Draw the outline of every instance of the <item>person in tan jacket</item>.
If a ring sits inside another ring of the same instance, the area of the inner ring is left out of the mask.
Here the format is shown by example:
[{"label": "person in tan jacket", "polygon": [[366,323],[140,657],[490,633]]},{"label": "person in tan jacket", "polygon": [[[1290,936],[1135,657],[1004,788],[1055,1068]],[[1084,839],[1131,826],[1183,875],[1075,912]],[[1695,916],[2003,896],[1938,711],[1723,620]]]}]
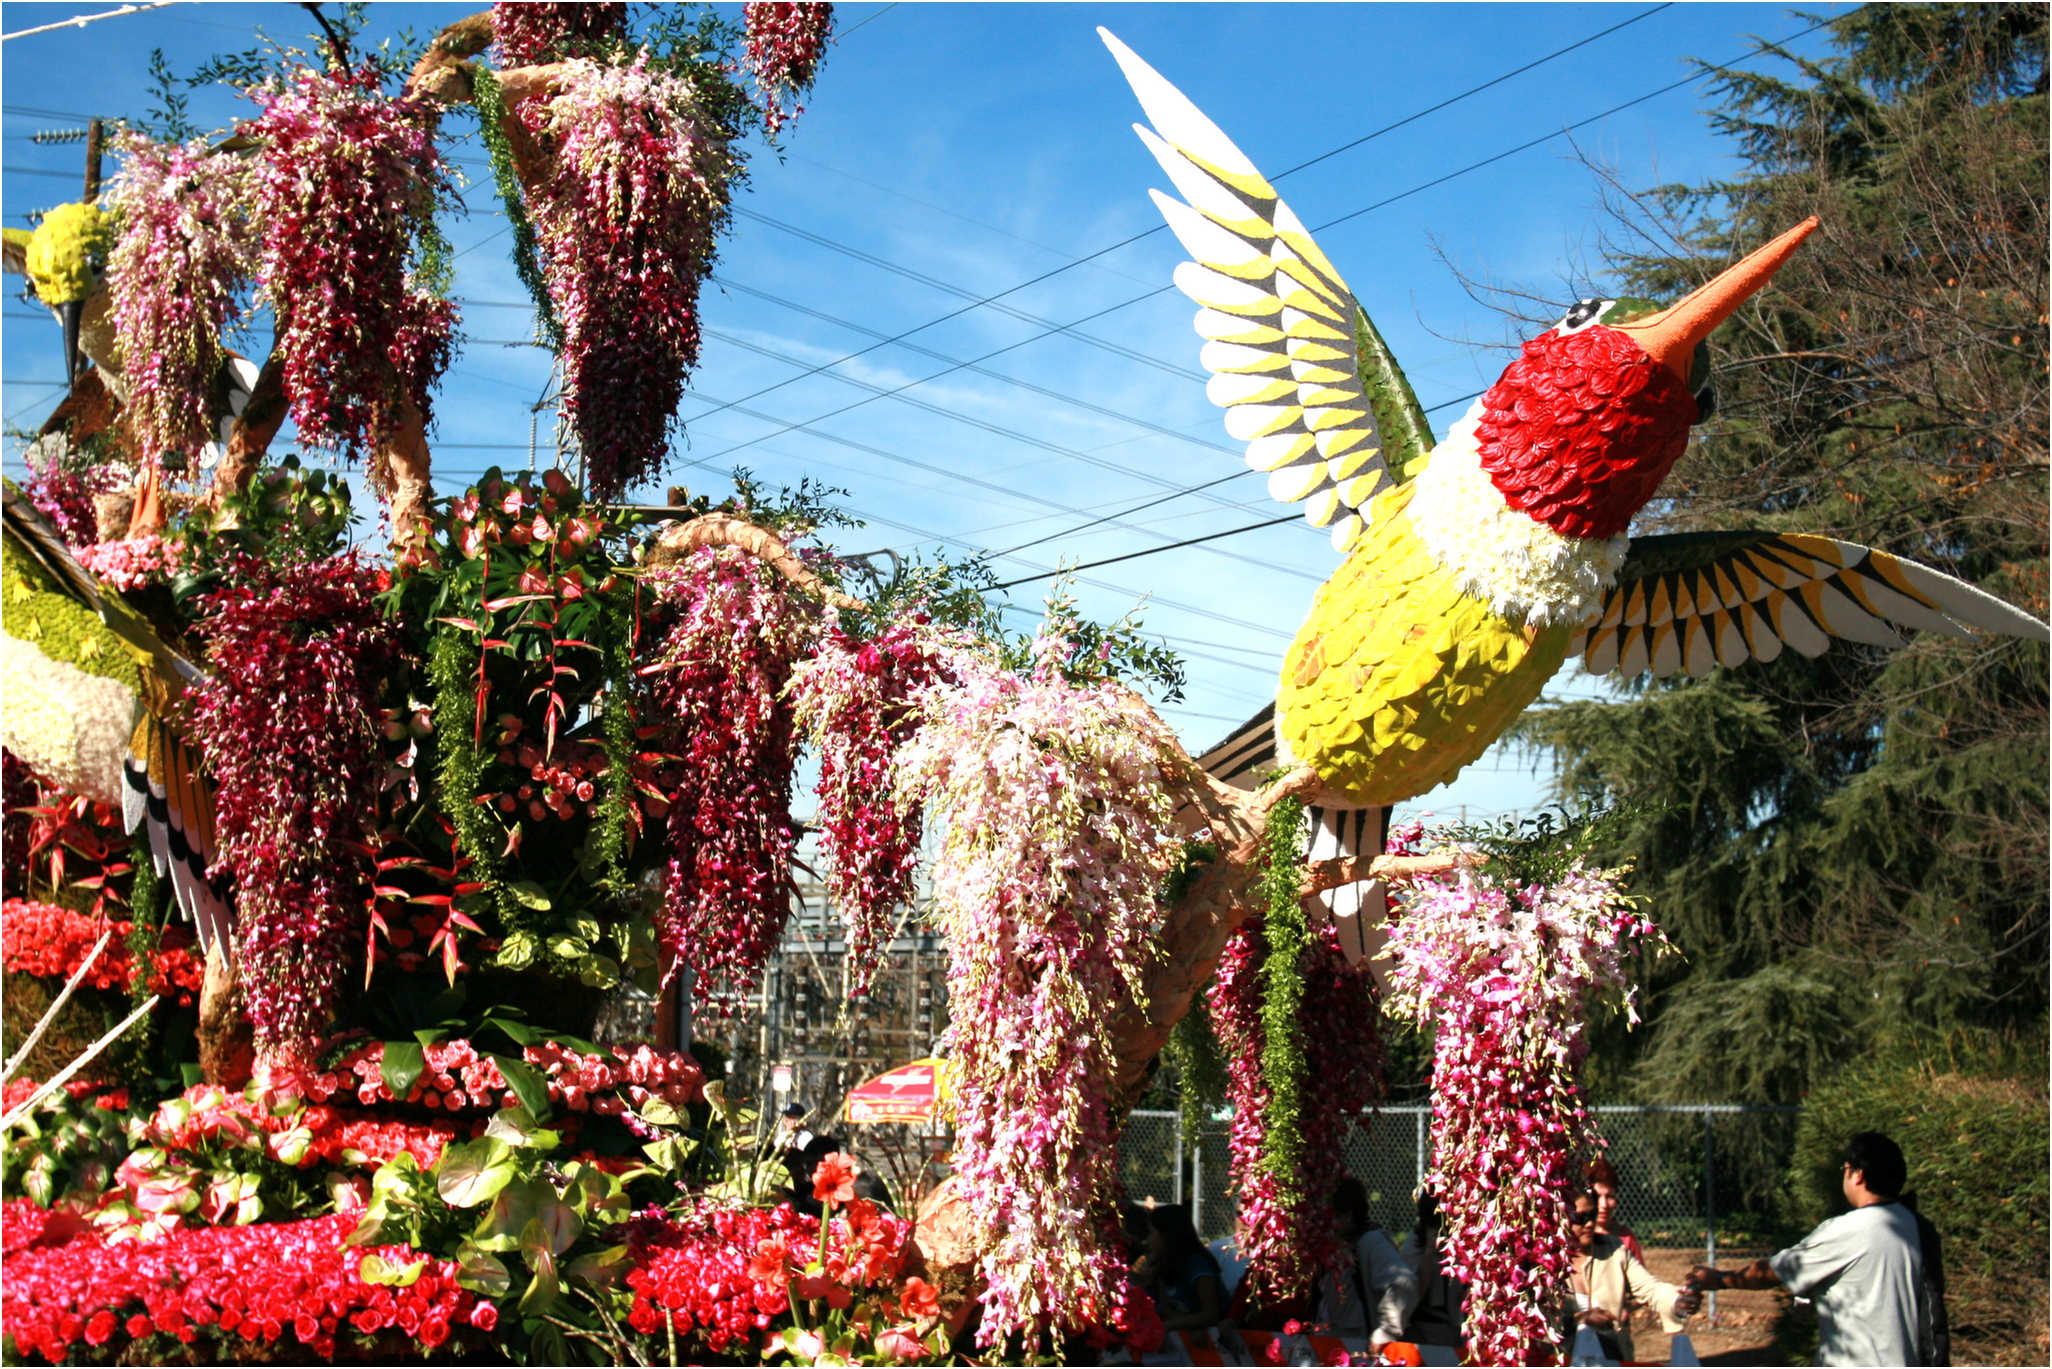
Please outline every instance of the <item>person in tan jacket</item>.
[{"label": "person in tan jacket", "polygon": [[1572,1263],[1570,1313],[1565,1335],[1570,1345],[1578,1328],[1585,1325],[1595,1332],[1607,1355],[1621,1362],[1633,1359],[1630,1325],[1631,1314],[1637,1307],[1651,1307],[1660,1318],[1663,1329],[1671,1333],[1680,1331],[1684,1320],[1700,1308],[1701,1296],[1695,1289],[1662,1282],[1616,1238],[1596,1231],[1598,1203],[1594,1191],[1582,1191],[1574,1197],[1569,1218],[1577,1247]]}]

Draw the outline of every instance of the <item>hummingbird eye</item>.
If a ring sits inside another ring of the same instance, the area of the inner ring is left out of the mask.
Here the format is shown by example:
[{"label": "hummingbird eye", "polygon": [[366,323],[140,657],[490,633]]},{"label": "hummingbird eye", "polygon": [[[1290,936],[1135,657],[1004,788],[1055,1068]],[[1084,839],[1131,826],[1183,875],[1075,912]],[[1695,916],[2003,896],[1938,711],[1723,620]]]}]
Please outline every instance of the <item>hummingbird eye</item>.
[{"label": "hummingbird eye", "polygon": [[1589,298],[1578,301],[1555,327],[1554,331],[1562,335],[1577,332],[1601,320],[1614,301]]}]

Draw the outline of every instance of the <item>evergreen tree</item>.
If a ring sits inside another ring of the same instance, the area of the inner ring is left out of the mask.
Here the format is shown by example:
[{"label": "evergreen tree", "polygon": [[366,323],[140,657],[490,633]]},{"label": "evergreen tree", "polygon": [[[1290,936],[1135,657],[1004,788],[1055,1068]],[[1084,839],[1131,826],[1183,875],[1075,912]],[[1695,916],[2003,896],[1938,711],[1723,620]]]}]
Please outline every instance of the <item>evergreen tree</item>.
[{"label": "evergreen tree", "polygon": [[[1707,275],[1700,259],[1726,260],[1815,212],[1823,224],[1765,292],[1715,338],[1717,411],[1638,529],[1763,527],[1834,534],[1940,567],[2044,616],[2047,598],[2047,10],[2043,5],[1870,5],[1832,22],[1836,54],[1816,63],[1764,44],[1792,75],[1719,71],[1717,127],[1737,142],[1746,170],[1732,180],[1655,192],[1663,211],[1683,227],[1672,255],[1638,255],[1618,264],[1634,295],[1674,299]],[[1610,856],[1631,859],[1686,964],[1655,971],[1651,1040],[1607,1041],[1613,1069],[1635,1055],[1639,1083],[1652,1096],[1794,1101],[1824,1069],[1876,1035],[1974,1022],[2041,1029],[2047,989],[2047,653],[2038,643],[1921,635],[1896,652],[1841,643],[1815,661],[1794,654],[1701,679],[1635,683],[1620,701],[1560,704],[1528,713],[1520,735],[1555,755],[1559,796],[1572,806],[1621,808],[1629,816]]]}]

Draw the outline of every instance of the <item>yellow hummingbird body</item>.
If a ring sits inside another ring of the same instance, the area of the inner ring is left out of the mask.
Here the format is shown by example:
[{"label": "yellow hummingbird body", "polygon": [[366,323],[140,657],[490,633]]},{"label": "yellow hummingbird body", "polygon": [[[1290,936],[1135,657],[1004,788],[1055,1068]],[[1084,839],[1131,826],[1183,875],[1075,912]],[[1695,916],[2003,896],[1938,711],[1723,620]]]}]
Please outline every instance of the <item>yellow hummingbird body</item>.
[{"label": "yellow hummingbird body", "polygon": [[1368,519],[1369,528],[1338,572],[1324,584],[1285,659],[1277,701],[1278,734],[1295,760],[1310,764],[1331,791],[1361,805],[1383,805],[1420,794],[1448,780],[1477,757],[1541,691],[1563,662],[1578,628],[1568,622],[1533,628],[1507,618],[1461,587],[1460,577],[1426,548],[1408,514],[1414,486],[1406,483],[1377,496]]}]

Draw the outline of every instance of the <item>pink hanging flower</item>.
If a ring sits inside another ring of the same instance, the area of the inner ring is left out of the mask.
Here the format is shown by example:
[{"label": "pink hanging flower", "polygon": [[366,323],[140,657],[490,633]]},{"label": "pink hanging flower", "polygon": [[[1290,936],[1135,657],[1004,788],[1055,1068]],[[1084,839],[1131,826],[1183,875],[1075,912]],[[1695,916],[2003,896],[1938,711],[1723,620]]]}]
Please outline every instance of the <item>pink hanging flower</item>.
[{"label": "pink hanging flower", "polygon": [[419,226],[431,219],[443,169],[432,131],[433,109],[424,102],[384,97],[374,65],[352,70],[299,69],[283,86],[255,93],[262,110],[242,131],[263,143],[255,171],[254,211],[260,228],[263,290],[281,320],[277,342],[293,421],[307,444],[353,451],[380,438],[398,421],[397,407],[409,402],[427,418],[432,386],[448,363],[456,316],[453,305],[421,288],[407,268]]},{"label": "pink hanging flower", "polygon": [[812,85],[832,31],[834,5],[803,0],[748,0],[743,9],[746,38],[746,66],[754,81],[768,131],[773,137],[785,122],[804,111],[795,99]]},{"label": "pink hanging flower", "polygon": [[570,61],[554,93],[522,103],[518,114],[552,152],[546,173],[529,187],[528,210],[536,231],[548,293],[563,330],[563,409],[582,445],[593,497],[611,501],[659,469],[666,453],[667,432],[700,345],[698,289],[713,263],[715,239],[729,215],[727,183],[734,167],[722,137],[688,81],[636,61],[615,68],[580,59]]},{"label": "pink hanging flower", "polygon": [[221,336],[240,319],[257,253],[247,202],[253,178],[250,163],[238,156],[210,155],[204,139],[182,144],[156,142],[139,133],[123,133],[115,144],[125,163],[109,187],[109,203],[119,227],[106,271],[114,332],[128,397],[124,409],[141,461],[151,465],[194,455],[217,435],[211,422],[213,385],[224,359]]}]

